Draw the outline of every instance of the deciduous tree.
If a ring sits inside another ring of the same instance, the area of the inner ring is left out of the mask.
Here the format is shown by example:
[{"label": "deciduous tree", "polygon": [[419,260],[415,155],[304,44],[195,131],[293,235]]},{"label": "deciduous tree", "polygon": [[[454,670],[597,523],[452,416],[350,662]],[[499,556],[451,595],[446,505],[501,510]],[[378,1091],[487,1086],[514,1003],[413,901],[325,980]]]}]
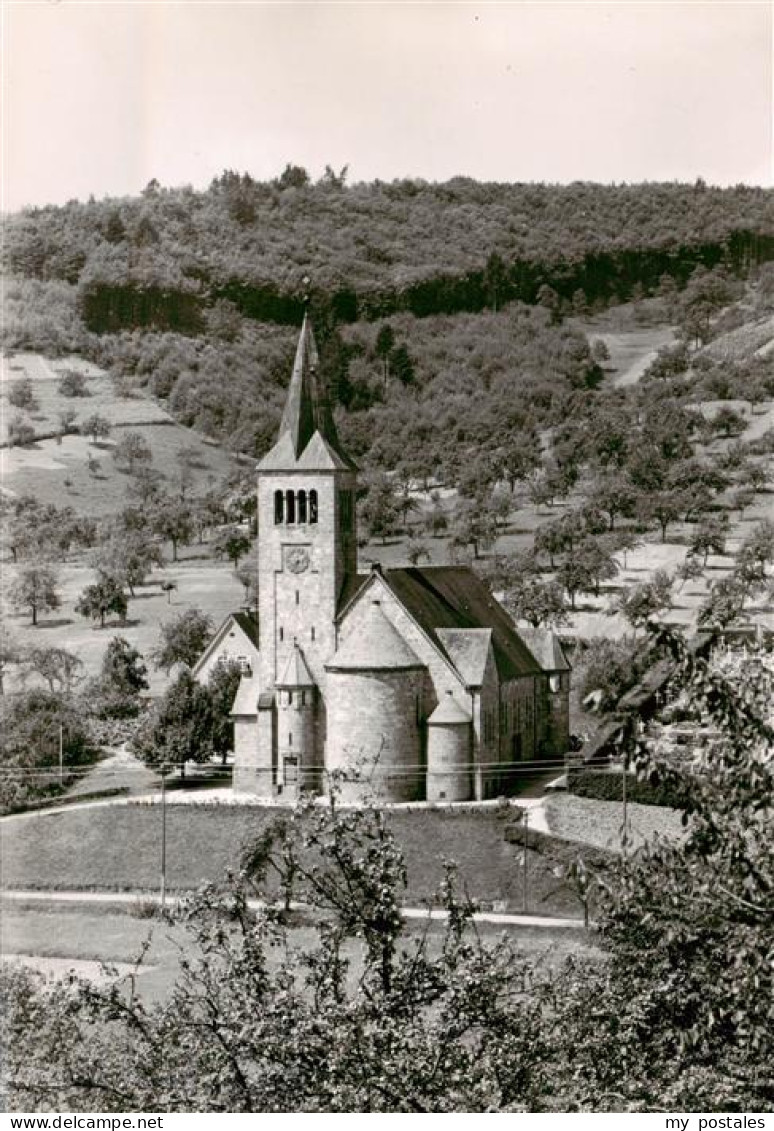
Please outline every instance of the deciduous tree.
[{"label": "deciduous tree", "polygon": [[147,669],[140,652],[123,637],[115,636],[109,642],[104,654],[96,689],[99,713],[113,717],[120,717],[137,714],[139,706],[139,699],[141,692],[148,690]]},{"label": "deciduous tree", "polygon": [[11,584],[8,591],[9,600],[13,607],[30,611],[32,625],[37,625],[39,613],[58,609],[61,604],[59,592],[59,578],[53,566],[47,565],[26,564],[19,569],[17,577]]},{"label": "deciduous tree", "polygon": [[542,626],[557,627],[568,622],[568,616],[562,586],[554,581],[543,581],[533,574],[524,574],[512,578],[505,586],[502,602],[514,619],[526,621],[535,628]]},{"label": "deciduous tree", "polygon": [[95,620],[99,619],[101,628],[105,628],[105,618],[111,612],[116,614],[121,621],[125,620],[128,604],[121,582],[114,577],[102,574],[98,580],[85,588],[75,605],[75,611],[85,617]]},{"label": "deciduous tree", "polygon": [[132,748],[147,765],[154,766],[164,765],[178,767],[182,776],[187,762],[203,763],[210,760],[214,755],[212,699],[209,691],[195,680],[189,671],[184,669],[168,689],[147,722],[133,740]]},{"label": "deciduous tree", "polygon": [[202,653],[213,634],[214,627],[210,616],[195,608],[189,608],[161,625],[158,646],[151,655],[156,666],[168,672],[177,662],[192,666]]},{"label": "deciduous tree", "polygon": [[150,463],[152,459],[152,450],[140,432],[129,431],[122,434],[114,446],[112,456],[120,470],[133,473],[139,465]]},{"label": "deciduous tree", "polygon": [[25,653],[24,664],[28,671],[40,677],[47,685],[52,694],[60,693],[69,694],[77,683],[83,678],[83,663],[80,657],[66,649],[57,647],[36,647]]},{"label": "deciduous tree", "polygon": [[110,435],[112,428],[111,422],[105,417],[98,413],[94,413],[81,421],[80,428],[81,433],[90,437],[94,443],[106,438]]}]

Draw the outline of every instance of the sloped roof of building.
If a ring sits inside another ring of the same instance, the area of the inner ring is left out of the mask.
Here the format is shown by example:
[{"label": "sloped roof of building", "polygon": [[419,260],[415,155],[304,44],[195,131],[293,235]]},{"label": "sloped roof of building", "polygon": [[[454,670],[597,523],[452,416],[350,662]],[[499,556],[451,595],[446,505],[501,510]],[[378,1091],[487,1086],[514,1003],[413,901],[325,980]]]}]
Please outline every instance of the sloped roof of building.
[{"label": "sloped roof of building", "polygon": [[351,460],[336,449],[330,441],[317,431],[313,436],[299,458],[297,466],[299,470],[344,470],[354,468]]},{"label": "sloped roof of building", "polygon": [[385,615],[378,600],[370,602],[362,623],[356,630],[351,632],[333,657],[325,666],[330,671],[353,670],[406,670],[425,666]]},{"label": "sloped roof of building", "polygon": [[521,638],[511,618],[473,571],[466,567],[413,567],[401,569],[379,570],[349,580],[342,595],[340,609],[342,614],[372,577],[379,576],[444,656],[454,665],[454,661],[439,634],[439,630],[489,628],[498,674],[501,681],[540,673],[542,669],[530,650]]},{"label": "sloped roof of building", "polygon": [[193,666],[192,671],[195,677],[217,649],[219,648],[230,629],[234,626],[244,633],[250,643],[257,650],[259,646],[259,631],[258,618],[250,611],[242,610],[227,614],[208,644]]},{"label": "sloped roof of building", "polygon": [[260,470],[280,470],[296,468],[305,455],[304,470],[326,470],[332,466],[350,468],[354,466],[342,448],[337,433],[325,382],[320,372],[318,351],[310,319],[307,313],[304,318],[299,338],[285,406],[280,425],[277,443],[258,465]]},{"label": "sloped roof of building", "polygon": [[438,637],[466,685],[470,687],[479,687],[483,684],[487,660],[492,644],[492,628],[476,628],[456,629],[442,628],[437,630]]},{"label": "sloped roof of building", "polygon": [[249,638],[257,649],[259,645],[259,624],[257,615],[253,611],[247,610],[243,610],[232,613],[231,615],[236,623]]},{"label": "sloped roof of building", "polygon": [[571,670],[571,666],[565,654],[558,636],[550,630],[530,627],[519,630],[520,634],[539,663],[544,671],[554,672]]},{"label": "sloped roof of building", "polygon": [[254,716],[257,711],[259,688],[258,675],[255,671],[252,675],[243,675],[238,686],[236,694],[231,710],[231,716]]},{"label": "sloped roof of building", "polygon": [[315,681],[307,665],[302,650],[295,642],[281,676],[276,681],[276,688],[289,689],[315,687]]},{"label": "sloped roof of building", "polygon": [[456,700],[452,692],[448,691],[440,700],[437,706],[428,719],[430,725],[463,725],[470,724],[472,717]]}]

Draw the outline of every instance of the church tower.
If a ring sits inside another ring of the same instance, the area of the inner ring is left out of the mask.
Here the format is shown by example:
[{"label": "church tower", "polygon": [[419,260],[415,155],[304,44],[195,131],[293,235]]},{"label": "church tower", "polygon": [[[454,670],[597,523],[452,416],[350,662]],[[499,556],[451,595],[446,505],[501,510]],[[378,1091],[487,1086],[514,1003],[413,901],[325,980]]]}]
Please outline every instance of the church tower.
[{"label": "church tower", "polygon": [[[353,578],[358,567],[355,508],[357,468],[340,447],[308,312],[302,326],[277,443],[258,465],[258,593],[260,665],[259,676],[257,787],[264,794],[286,791],[295,766],[301,787],[315,788],[319,781],[326,736],[325,700],[326,664],[336,650],[336,615],[348,578]],[[277,714],[291,702],[304,705],[304,754],[300,763],[298,749],[285,749],[291,729]],[[303,671],[303,679],[290,688],[288,672]]]}]

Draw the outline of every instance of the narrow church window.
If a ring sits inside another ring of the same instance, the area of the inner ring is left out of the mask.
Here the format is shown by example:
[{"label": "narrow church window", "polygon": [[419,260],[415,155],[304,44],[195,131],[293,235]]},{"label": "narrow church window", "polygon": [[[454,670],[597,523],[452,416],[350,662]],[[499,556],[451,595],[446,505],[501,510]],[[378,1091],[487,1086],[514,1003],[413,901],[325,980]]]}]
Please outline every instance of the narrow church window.
[{"label": "narrow church window", "polygon": [[315,489],[310,490],[308,499],[309,505],[309,523],[316,524],[318,520],[318,495]]},{"label": "narrow church window", "polygon": [[299,606],[300,600],[300,595],[299,590],[295,590],[295,604]]},{"label": "narrow church window", "polygon": [[279,637],[280,641],[284,641],[284,629],[280,625],[279,630]]},{"label": "narrow church window", "polygon": [[288,746],[292,748],[293,742],[293,738],[292,733],[289,732],[288,737]]},{"label": "narrow church window", "polygon": [[298,491],[297,500],[298,523],[307,523],[307,494],[305,490]]},{"label": "narrow church window", "polygon": [[282,491],[276,490],[274,496],[274,520],[275,524],[282,524],[284,517],[284,496]]},{"label": "narrow church window", "polygon": [[311,636],[311,640],[314,641],[315,639],[315,628],[316,627],[312,626],[310,632]]},{"label": "narrow church window", "polygon": [[291,524],[295,522],[295,493],[289,489],[286,493],[286,509],[287,513],[286,518],[287,523]]}]

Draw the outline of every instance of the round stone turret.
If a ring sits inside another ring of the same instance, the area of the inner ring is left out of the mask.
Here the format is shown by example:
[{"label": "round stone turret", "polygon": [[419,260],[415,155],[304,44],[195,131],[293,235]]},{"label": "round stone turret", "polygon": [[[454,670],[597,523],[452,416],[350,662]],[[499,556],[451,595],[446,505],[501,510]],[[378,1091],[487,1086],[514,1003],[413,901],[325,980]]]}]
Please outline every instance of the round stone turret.
[{"label": "round stone turret", "polygon": [[284,796],[296,796],[300,791],[320,792],[322,767],[317,748],[317,689],[301,650],[295,641],[290,656],[276,684],[277,706],[277,784]]},{"label": "round stone turret", "polygon": [[428,720],[427,769],[427,801],[467,801],[472,797],[471,752],[471,715],[458,703],[452,691],[446,691]]},{"label": "round stone turret", "polygon": [[325,766],[334,776],[343,803],[373,799],[381,801],[404,801],[420,799],[424,796],[424,774],[422,765],[419,718],[425,666],[387,618],[378,600],[373,600],[366,611],[363,621],[353,629],[327,665],[328,725]]}]

